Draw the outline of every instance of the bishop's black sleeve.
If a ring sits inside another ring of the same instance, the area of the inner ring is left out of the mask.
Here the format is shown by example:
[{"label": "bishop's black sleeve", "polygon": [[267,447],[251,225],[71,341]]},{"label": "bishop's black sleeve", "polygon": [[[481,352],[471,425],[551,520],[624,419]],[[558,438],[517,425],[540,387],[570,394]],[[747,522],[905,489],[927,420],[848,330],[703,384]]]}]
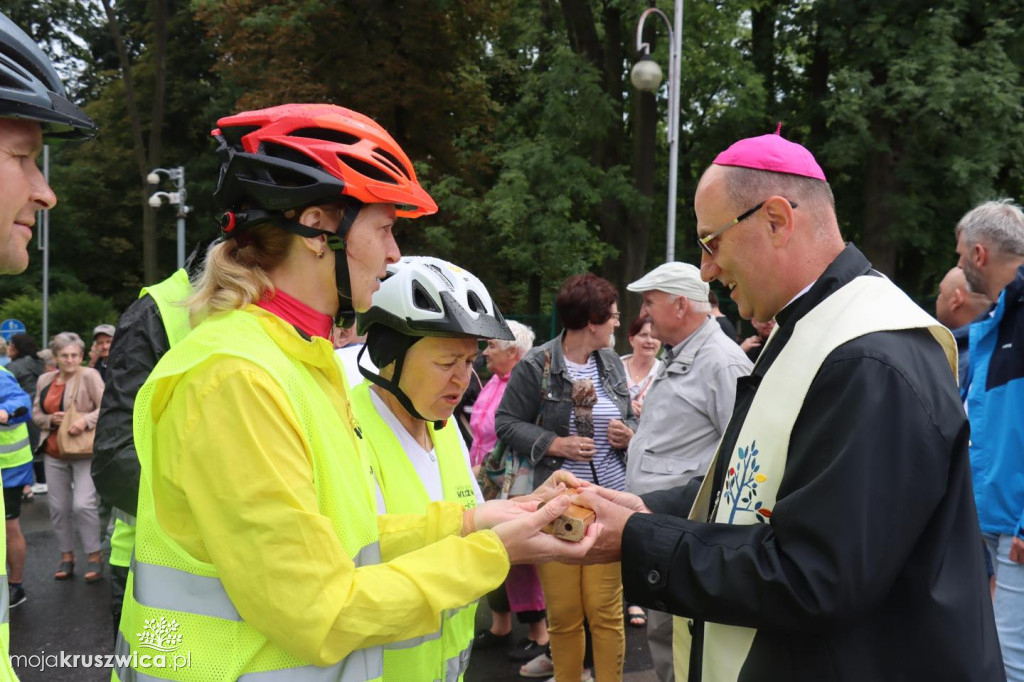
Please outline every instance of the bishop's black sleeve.
[{"label": "bishop's black sleeve", "polygon": [[[917,334],[887,332],[884,336],[912,335],[908,350],[892,355],[874,353],[875,345],[859,340],[843,346],[831,354],[813,382],[793,431],[788,461],[770,523],[737,526],[691,522],[677,515],[637,514],[631,517],[622,534],[622,575],[627,600],[683,616],[754,628],[804,629],[876,608],[891,590],[945,491],[951,458],[958,448],[966,448],[967,426],[939,345]],[[668,493],[654,506],[670,509]]]}]

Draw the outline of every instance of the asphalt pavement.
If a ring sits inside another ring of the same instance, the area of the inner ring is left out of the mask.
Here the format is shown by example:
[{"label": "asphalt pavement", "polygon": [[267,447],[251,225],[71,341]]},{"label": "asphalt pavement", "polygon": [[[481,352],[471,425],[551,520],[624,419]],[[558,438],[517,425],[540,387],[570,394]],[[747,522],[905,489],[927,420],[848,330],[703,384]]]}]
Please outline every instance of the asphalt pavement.
[{"label": "asphalt pavement", "polygon": [[[113,653],[114,636],[109,607],[109,584],[105,576],[101,582],[86,584],[83,578],[86,555],[79,545],[75,552],[77,561],[73,577],[66,581],[55,581],[52,576],[60,560],[60,554],[50,521],[46,495],[36,495],[36,502],[22,505],[21,526],[26,538],[28,550],[24,580],[28,601],[12,609],[10,614],[11,652],[16,671],[23,682],[98,682],[110,679],[110,669],[80,667],[71,667],[70,655],[104,655]],[[65,667],[61,667],[61,653],[64,657]]]},{"label": "asphalt pavement", "polygon": [[[110,668],[82,667],[85,656],[94,665],[97,657],[113,653],[114,636],[109,607],[109,583],[105,573],[104,580],[94,584],[84,583],[85,554],[79,545],[76,550],[76,572],[69,581],[55,581],[52,576],[59,562],[60,554],[50,522],[46,495],[36,495],[36,502],[22,506],[21,525],[29,548],[24,580],[28,601],[11,610],[11,651],[16,671],[23,682],[102,682],[110,679]],[[508,661],[506,649],[497,648],[479,652],[472,656],[465,682],[500,682],[525,679],[516,675],[520,664]],[[651,682],[655,680],[644,630],[626,626],[627,635],[624,682]],[[485,600],[481,600],[477,616],[477,628],[490,626],[490,614]],[[513,619],[513,642],[526,637],[526,628]],[[82,656],[74,667],[70,656]]]}]

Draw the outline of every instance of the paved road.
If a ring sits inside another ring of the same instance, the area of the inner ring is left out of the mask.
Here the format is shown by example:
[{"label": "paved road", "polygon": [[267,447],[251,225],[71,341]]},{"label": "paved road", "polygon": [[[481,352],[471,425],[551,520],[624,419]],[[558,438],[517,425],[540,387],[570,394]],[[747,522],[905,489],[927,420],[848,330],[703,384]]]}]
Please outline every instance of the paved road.
[{"label": "paved road", "polygon": [[[111,679],[109,669],[62,668],[52,666],[59,654],[102,655],[113,653],[113,629],[109,613],[109,585],[106,579],[96,584],[86,584],[82,578],[85,554],[80,547],[75,551],[79,562],[72,580],[60,582],[51,578],[60,556],[50,524],[45,495],[37,495],[35,503],[23,505],[21,521],[28,545],[28,557],[24,582],[29,600],[11,611],[11,654],[37,658],[44,655],[51,657],[44,671],[34,659],[35,668],[20,667],[15,657],[16,669],[22,682],[99,682]],[[496,649],[474,655],[465,678],[466,682],[503,682],[507,680],[524,680],[517,675],[518,665],[508,661],[505,650]],[[627,648],[624,679],[628,682],[655,682],[644,630],[627,627]],[[484,599],[478,611],[478,627],[489,626],[490,616]],[[514,622],[515,641],[526,636],[526,628]]]},{"label": "paved road", "polygon": [[[45,495],[37,495],[36,503],[23,505],[21,522],[28,546],[28,554],[24,583],[29,601],[11,610],[11,654],[33,657],[59,655],[62,651],[68,654],[107,654],[113,651],[113,632],[109,610],[109,585],[106,580],[88,585],[83,580],[85,554],[80,547],[76,550],[76,574],[69,581],[55,581],[52,577],[61,556],[51,527]],[[60,668],[30,669],[18,666],[19,660],[15,658],[16,671],[23,682],[43,681],[52,682],[97,682],[111,678],[109,669]]]}]

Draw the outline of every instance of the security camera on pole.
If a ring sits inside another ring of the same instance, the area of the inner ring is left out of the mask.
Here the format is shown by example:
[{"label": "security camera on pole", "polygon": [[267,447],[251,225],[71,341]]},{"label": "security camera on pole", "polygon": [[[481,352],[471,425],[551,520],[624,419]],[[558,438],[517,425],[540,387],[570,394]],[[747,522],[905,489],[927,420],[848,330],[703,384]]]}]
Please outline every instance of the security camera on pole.
[{"label": "security camera on pole", "polygon": [[187,193],[185,187],[185,175],[184,168],[179,166],[171,169],[158,168],[151,171],[147,176],[147,183],[155,187],[159,184],[161,174],[166,175],[175,185],[175,191],[170,192],[162,191],[154,192],[149,199],[149,205],[155,209],[159,208],[165,201],[169,204],[177,207],[177,269],[183,268],[185,261],[185,218],[191,209],[186,203]]}]

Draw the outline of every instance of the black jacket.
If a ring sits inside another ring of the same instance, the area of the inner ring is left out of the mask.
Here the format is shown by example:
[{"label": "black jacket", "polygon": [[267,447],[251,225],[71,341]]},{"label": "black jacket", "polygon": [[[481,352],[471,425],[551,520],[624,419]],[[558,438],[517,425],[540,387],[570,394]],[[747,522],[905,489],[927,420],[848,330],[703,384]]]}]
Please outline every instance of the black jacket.
[{"label": "black jacket", "polygon": [[[793,430],[785,471],[770,523],[736,526],[686,521],[697,485],[647,494],[643,500],[656,514],[631,516],[622,540],[622,576],[627,600],[683,616],[758,629],[740,677],[741,681],[831,681],[1004,680],[973,497],[967,448],[969,431],[956,386],[942,350],[926,330],[872,333],[840,346],[827,357],[812,384]],[[808,292],[777,315],[779,331],[752,375],[739,380],[736,409],[720,445],[723,453],[731,452],[762,377],[788,341],[799,318],[856,276],[871,272],[869,262],[852,246],[847,247]],[[703,625],[696,620],[690,681],[698,682]],[[723,457],[715,474],[715,492],[720,489],[729,457]]]},{"label": "black jacket", "polygon": [[46,371],[44,361],[36,355],[30,356],[25,355],[12,359],[6,368],[10,373],[14,375],[20,386],[30,397],[35,395],[39,377]]},{"label": "black jacket", "polygon": [[133,438],[133,409],[136,396],[158,361],[169,348],[168,338],[156,302],[147,295],[134,302],[120,318],[109,353],[107,378],[96,429],[91,472],[97,490],[104,503],[118,508],[132,515],[136,514],[140,470]]}]

